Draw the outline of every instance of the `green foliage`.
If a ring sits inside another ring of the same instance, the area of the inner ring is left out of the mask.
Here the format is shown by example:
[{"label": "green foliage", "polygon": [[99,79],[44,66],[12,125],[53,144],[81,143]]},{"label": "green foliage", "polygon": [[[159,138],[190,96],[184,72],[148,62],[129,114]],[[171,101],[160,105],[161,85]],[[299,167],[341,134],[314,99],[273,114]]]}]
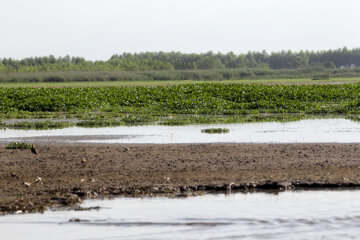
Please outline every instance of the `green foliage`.
[{"label": "green foliage", "polygon": [[201,131],[202,133],[213,134],[224,134],[229,133],[230,130],[226,128],[209,128],[207,129],[202,129]]},{"label": "green foliage", "polygon": [[323,74],[319,75],[314,75],[312,78],[312,80],[329,80],[330,78],[331,77],[327,74]]},{"label": "green foliage", "polygon": [[119,121],[115,119],[95,119],[97,120],[92,120],[82,121],[77,123],[76,126],[83,127],[110,127],[121,126],[125,125],[123,121]]},{"label": "green foliage", "polygon": [[[73,126],[84,127],[109,127],[154,124],[173,126],[177,126],[193,124],[218,124],[241,123],[264,122],[285,122],[296,121],[304,119],[315,119],[320,118],[343,117],[355,121],[359,121],[360,117],[354,114],[346,115],[331,114],[321,115],[295,114],[256,114],[234,115],[194,115],[190,114],[182,115],[172,115],[165,117],[158,117],[151,115],[132,115],[133,118],[144,119],[142,120],[132,121],[126,122],[117,118],[112,116],[110,113],[107,117],[99,116],[92,120],[85,120],[77,122],[73,119],[61,125],[55,125],[51,128],[61,128]],[[39,127],[40,124],[35,124],[33,122],[22,122],[17,125],[16,129],[48,129],[44,127]],[[14,128],[12,124],[7,124],[3,123],[2,126],[6,128]]]},{"label": "green foliage", "polygon": [[25,143],[16,142],[13,142],[9,143],[7,146],[6,144],[6,149],[31,149],[32,147],[32,145]]},{"label": "green foliage", "polygon": [[182,115],[172,116],[167,118],[160,122],[160,125],[176,126],[194,124],[218,124],[241,123],[264,122],[284,122],[295,121],[313,117],[305,114],[246,114],[244,115]]},{"label": "green foliage", "polygon": [[126,115],[126,116],[122,118],[122,122],[123,120],[126,125],[139,125],[153,122],[157,119],[153,116],[149,115]]},{"label": "green foliage", "polygon": [[328,75],[333,78],[348,77],[360,77],[360,68],[329,69],[328,68],[314,68],[280,69],[252,68],[230,69],[190,70],[175,70],[169,71],[165,70],[159,71],[131,71],[127,72],[111,71],[102,71],[96,72],[92,71],[71,71],[63,72],[59,71],[53,72],[16,72],[4,73],[0,72],[0,83],[43,83],[84,82],[134,82],[167,81],[177,81],[179,84],[183,80],[208,81],[213,80],[219,81],[224,80],[259,79],[288,79],[311,78],[315,75]]},{"label": "green foliage", "polygon": [[7,125],[7,127],[12,128],[31,129],[57,129],[69,127],[72,125],[68,122],[62,121],[61,122],[45,121],[35,121],[33,122],[19,122],[9,125]]},{"label": "green foliage", "polygon": [[[0,72],[43,72],[66,71],[136,71],[165,70],[170,71],[174,70],[217,69],[242,69],[246,68],[277,69],[312,68],[326,68],[341,67],[350,68],[354,66],[360,67],[360,47],[350,50],[346,48],[340,49],[314,52],[304,51],[297,52],[287,51],[273,52],[269,55],[266,51],[260,52],[251,52],[237,55],[231,52],[225,54],[209,52],[198,54],[189,54],[177,52],[150,52],[130,54],[126,53],[119,55],[116,54],[106,61],[89,61],[80,57],[72,57],[68,56],[55,58],[53,55],[43,57],[27,58],[20,60],[9,58],[0,59]],[[53,78],[49,77],[47,81],[62,81],[58,77]]]},{"label": "green foliage", "polygon": [[[338,113],[359,112],[360,100],[360,84],[318,85],[266,85],[244,84],[189,84],[185,85],[148,87],[107,87],[101,88],[97,87],[61,88],[0,88],[0,112],[4,113],[25,112],[63,112],[67,113],[76,112],[88,112],[123,113],[135,115],[201,114],[213,114],[217,115],[224,114],[273,113],[309,113],[313,114],[328,113]],[[129,123],[146,122],[152,120],[129,116],[121,120]]]},{"label": "green foliage", "polygon": [[336,68],[336,65],[331,61],[327,61],[322,64],[325,68],[333,69]]}]

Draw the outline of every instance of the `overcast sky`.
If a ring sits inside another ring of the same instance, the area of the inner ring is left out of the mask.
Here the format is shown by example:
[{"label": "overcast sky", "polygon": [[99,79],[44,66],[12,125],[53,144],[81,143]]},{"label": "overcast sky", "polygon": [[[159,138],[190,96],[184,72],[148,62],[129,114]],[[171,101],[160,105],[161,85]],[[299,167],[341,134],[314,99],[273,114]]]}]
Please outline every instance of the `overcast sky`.
[{"label": "overcast sky", "polygon": [[72,56],[80,56],[90,59],[107,59],[113,54],[127,52],[162,51],[175,51],[200,53],[209,51],[242,53],[265,50],[269,52],[290,49],[296,51],[303,49],[316,50],[360,47],[360,0],[354,0],[165,0],[0,0],[0,58],[8,57],[19,58],[50,55],[61,56],[68,54]]}]

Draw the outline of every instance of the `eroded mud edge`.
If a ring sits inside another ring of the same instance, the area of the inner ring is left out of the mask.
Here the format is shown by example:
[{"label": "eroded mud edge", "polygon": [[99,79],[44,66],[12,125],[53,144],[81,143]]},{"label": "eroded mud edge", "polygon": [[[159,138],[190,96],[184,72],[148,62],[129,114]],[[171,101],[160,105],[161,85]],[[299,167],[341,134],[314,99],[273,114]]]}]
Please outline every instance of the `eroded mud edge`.
[{"label": "eroded mud edge", "polygon": [[154,186],[146,188],[138,188],[134,187],[130,188],[114,187],[103,189],[95,189],[91,191],[85,191],[81,189],[75,188],[69,191],[60,190],[53,192],[40,192],[35,195],[40,196],[48,195],[46,197],[42,197],[36,200],[28,197],[22,197],[5,206],[0,206],[0,215],[26,213],[44,212],[46,210],[57,208],[65,208],[69,210],[83,211],[90,210],[97,210],[101,207],[82,208],[81,204],[84,200],[93,199],[108,199],[116,197],[135,197],[139,198],[152,197],[167,197],[171,198],[178,197],[182,198],[187,197],[198,196],[208,194],[223,194],[246,193],[262,192],[276,194],[284,191],[303,190],[360,190],[360,183],[302,183],[298,182],[294,183],[286,182],[281,183],[275,182],[267,182],[260,184],[253,183],[224,185],[223,186],[215,185],[181,186]]},{"label": "eroded mud edge", "polygon": [[[149,197],[153,196],[176,197],[185,197],[213,193],[268,191],[276,192],[289,190],[310,189],[360,189],[360,165],[359,144],[177,144],[157,145],[153,144],[135,145],[114,144],[110,145],[81,144],[77,145],[62,144],[54,145],[38,144],[38,154],[32,154],[30,150],[12,150],[0,145],[0,214],[34,212],[41,212],[52,207],[67,207],[81,210],[78,204],[85,199],[122,196],[131,197]],[[82,162],[82,158],[86,158],[86,163]]]}]

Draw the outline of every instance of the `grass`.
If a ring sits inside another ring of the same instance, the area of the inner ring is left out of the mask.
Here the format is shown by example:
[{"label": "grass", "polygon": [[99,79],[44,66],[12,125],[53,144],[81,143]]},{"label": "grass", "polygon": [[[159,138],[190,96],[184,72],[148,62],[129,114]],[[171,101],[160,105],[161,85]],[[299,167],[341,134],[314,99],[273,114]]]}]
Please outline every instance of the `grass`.
[{"label": "grass", "polygon": [[119,121],[115,119],[104,119],[102,120],[98,119],[96,120],[90,120],[82,121],[77,123],[76,126],[81,127],[111,127],[122,126],[126,124],[122,121]]},{"label": "grass", "polygon": [[153,123],[153,122],[158,119],[156,117],[149,114],[147,115],[127,115],[121,119],[123,120],[126,125],[140,125],[148,123]]},{"label": "grass", "polygon": [[229,133],[230,130],[226,128],[209,128],[207,129],[202,129],[201,131],[202,133],[213,134],[224,134]]},{"label": "grass", "polygon": [[312,80],[328,80],[330,79],[330,75],[328,74],[320,74],[312,76]]},{"label": "grass", "polygon": [[247,114],[243,115],[173,115],[169,117],[164,118],[163,120],[159,122],[160,125],[177,126],[193,124],[220,124],[241,123],[264,122],[287,122],[300,120],[302,119],[313,118],[314,116],[303,114]]},{"label": "grass", "polygon": [[70,127],[72,124],[69,122],[63,121],[59,122],[49,121],[36,121],[32,122],[19,122],[12,124],[10,124],[4,125],[9,128],[22,129],[58,129]]},{"label": "grass", "polygon": [[119,83],[132,84],[150,85],[167,84],[183,84],[180,82],[189,80],[200,81],[228,81],[268,79],[280,79],[286,82],[292,79],[310,79],[315,75],[329,75],[329,77],[334,79],[343,78],[360,77],[360,68],[350,69],[328,69],[316,67],[311,67],[292,69],[270,69],[261,67],[259,68],[223,69],[163,70],[123,71],[118,71],[107,69],[99,69],[99,71],[69,70],[65,70],[48,69],[44,72],[40,71],[30,72],[21,72],[21,69],[15,72],[0,71],[0,83],[28,83],[32,84],[45,83],[50,83],[54,85],[39,85],[42,86],[62,86],[66,83],[71,82],[78,86],[78,82],[84,82],[85,85],[80,84],[80,86],[103,86],[102,82],[106,85],[112,85],[113,81],[117,87]]},{"label": "grass", "polygon": [[[132,115],[119,118],[98,118],[91,120],[85,120],[73,119],[66,121],[40,121],[31,119],[31,121],[22,121],[15,123],[0,123],[0,126],[5,128],[26,129],[53,129],[71,127],[86,127],[90,128],[95,127],[110,127],[125,126],[148,125],[157,125],[178,126],[185,125],[208,124],[222,124],[241,123],[264,122],[288,122],[306,119],[313,119],[339,117],[349,119],[355,121],[359,121],[360,117],[357,115],[318,115],[296,114],[257,114],[235,115],[192,115],[187,115],[151,116],[141,115]],[[133,120],[129,121],[123,120],[128,118]]]},{"label": "grass", "polygon": [[337,83],[360,82],[360,77],[338,78],[326,79],[322,79],[314,81],[310,78],[286,79],[255,79],[221,80],[173,80],[155,81],[151,80],[145,81],[92,81],[70,82],[28,82],[30,83],[18,82],[12,83],[0,82],[0,87],[6,88],[29,87],[34,87],[38,88],[45,87],[52,87],[56,88],[61,87],[112,87],[135,86],[170,86],[174,85],[195,84],[207,83],[220,84],[287,84],[317,84],[324,83],[322,84],[332,83],[336,82]]},{"label": "grass", "polygon": [[25,143],[16,142],[13,142],[9,143],[7,146],[6,144],[6,149],[31,149],[32,147],[32,145]]}]

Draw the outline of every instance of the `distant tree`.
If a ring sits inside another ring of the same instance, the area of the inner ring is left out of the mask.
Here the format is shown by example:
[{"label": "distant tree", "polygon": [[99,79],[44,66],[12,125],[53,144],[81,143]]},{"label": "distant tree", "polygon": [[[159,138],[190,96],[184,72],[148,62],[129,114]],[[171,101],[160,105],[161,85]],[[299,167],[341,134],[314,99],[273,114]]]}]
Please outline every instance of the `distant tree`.
[{"label": "distant tree", "polygon": [[325,68],[327,68],[331,69],[336,68],[336,65],[331,61],[327,61],[322,64]]},{"label": "distant tree", "polygon": [[196,67],[199,69],[221,69],[226,67],[221,63],[221,61],[220,60],[211,56],[201,56],[195,63]]},{"label": "distant tree", "polygon": [[6,58],[0,59],[0,72],[18,72],[23,71],[27,72],[46,71],[98,71],[103,70],[126,71],[159,70],[182,70],[205,69],[243,69],[247,68],[268,69],[292,69],[312,67],[313,68],[338,68],[344,66],[360,66],[360,48],[351,49],[343,48],[341,49],[322,51],[303,51],[297,52],[287,51],[273,52],[269,54],[265,51],[259,52],[251,51],[245,54],[236,54],[232,52],[226,53],[216,53],[210,52],[199,54],[191,53],[169,52],[151,52],[133,53],[113,54],[108,61],[88,61],[82,57],[71,57],[68,55],[56,58],[53,55],[41,57],[33,57],[17,60],[10,58]]}]

